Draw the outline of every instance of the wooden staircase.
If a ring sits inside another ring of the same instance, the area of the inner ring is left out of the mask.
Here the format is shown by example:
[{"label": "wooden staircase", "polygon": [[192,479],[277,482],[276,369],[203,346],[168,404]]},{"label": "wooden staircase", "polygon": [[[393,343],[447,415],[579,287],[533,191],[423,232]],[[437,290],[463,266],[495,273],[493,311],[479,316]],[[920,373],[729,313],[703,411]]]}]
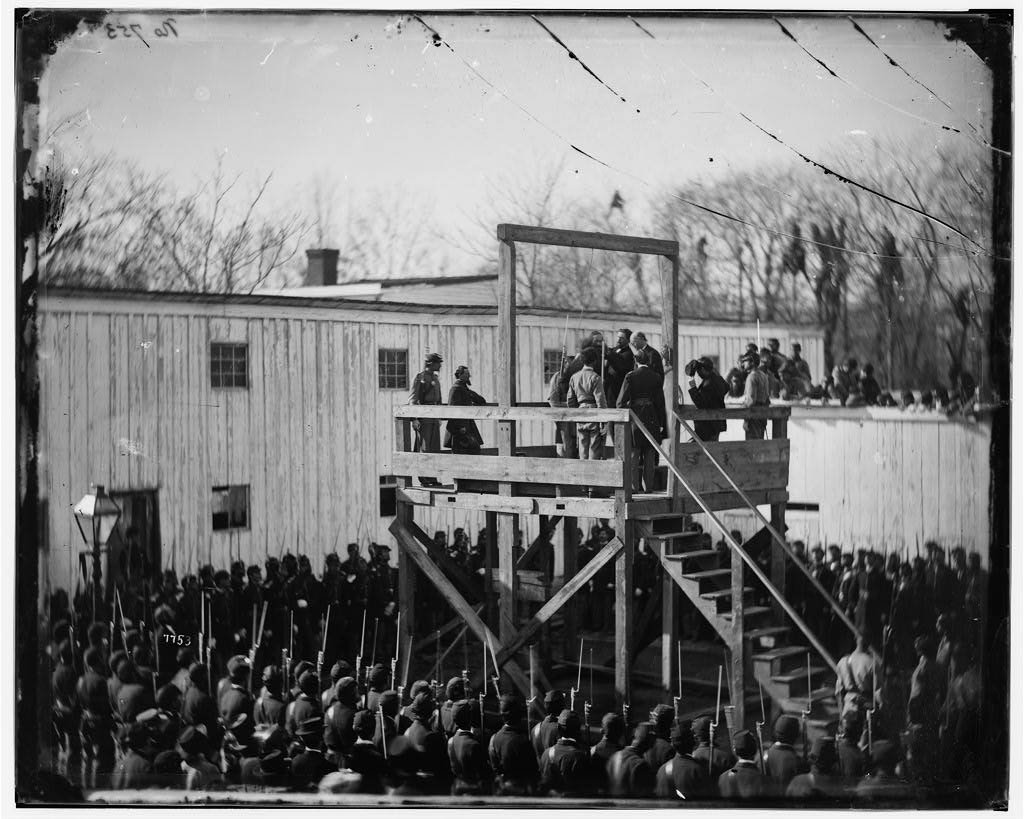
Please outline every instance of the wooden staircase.
[{"label": "wooden staircase", "polygon": [[[835,726],[839,714],[834,695],[835,677],[830,667],[814,654],[813,650],[799,640],[800,631],[782,621],[771,606],[755,604],[755,587],[743,585],[743,604],[744,677],[747,693],[756,695],[758,682],[773,706],[768,714],[767,736],[776,717],[782,713],[800,716],[808,707],[808,659],[810,655],[810,714],[807,725],[809,741]],[[732,568],[720,566],[722,559],[740,560],[729,553],[701,547],[701,535],[686,531],[686,519],[681,515],[655,517],[637,522],[639,533],[650,541],[661,542],[665,546],[651,549],[659,555],[663,569],[728,645],[732,642]]]}]

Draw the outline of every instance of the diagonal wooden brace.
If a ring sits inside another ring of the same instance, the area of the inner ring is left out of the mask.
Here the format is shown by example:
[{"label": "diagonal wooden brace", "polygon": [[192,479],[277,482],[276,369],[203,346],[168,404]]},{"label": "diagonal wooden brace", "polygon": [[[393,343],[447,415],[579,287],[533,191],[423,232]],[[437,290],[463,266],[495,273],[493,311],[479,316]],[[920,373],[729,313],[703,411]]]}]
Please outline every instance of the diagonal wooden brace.
[{"label": "diagonal wooden brace", "polygon": [[409,522],[408,530],[424,547],[429,555],[443,570],[464,597],[474,602],[478,601],[480,597],[479,591],[474,586],[469,576],[463,567],[450,558],[443,550],[437,548],[433,541],[416,522]]},{"label": "diagonal wooden brace", "polygon": [[[486,642],[495,656],[500,657],[505,652],[500,641],[466,601],[431,558],[426,549],[409,531],[397,517],[388,528],[404,552],[443,595],[448,603],[465,621],[470,630],[482,641]],[[515,686],[527,700],[531,696],[529,679],[513,659],[503,660],[498,659],[499,668],[503,668]],[[538,703],[533,703],[538,712],[543,715]]]},{"label": "diagonal wooden brace", "polygon": [[500,666],[507,661],[529,641],[531,637],[579,591],[603,567],[618,556],[623,547],[622,541],[616,536],[553,596],[545,604],[502,650],[496,657]]}]

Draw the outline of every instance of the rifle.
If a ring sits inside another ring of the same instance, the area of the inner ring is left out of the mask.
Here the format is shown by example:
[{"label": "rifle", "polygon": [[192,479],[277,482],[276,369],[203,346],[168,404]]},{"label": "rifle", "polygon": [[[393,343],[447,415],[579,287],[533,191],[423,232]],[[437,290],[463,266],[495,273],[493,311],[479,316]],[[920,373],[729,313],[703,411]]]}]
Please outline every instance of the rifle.
[{"label": "rifle", "polygon": [[399,610],[397,615],[396,632],[393,654],[390,665],[391,677],[392,685],[397,685],[396,672],[399,648],[401,617],[401,611]]},{"label": "rifle", "polygon": [[328,636],[331,610],[331,604],[328,605],[327,611],[322,639],[322,645],[321,649],[318,653],[317,658],[316,670],[318,683],[318,690],[322,690],[322,673]]},{"label": "rifle", "polygon": [[528,648],[529,654],[530,673],[529,680],[529,691],[530,695],[526,703],[527,736],[531,737],[531,728],[530,715],[531,709],[536,699],[534,684],[534,645],[532,644]]},{"label": "rifle", "polygon": [[763,775],[765,772],[764,744],[763,739],[763,728],[766,722],[766,718],[764,706],[763,687],[760,680],[758,680],[761,709],[761,720],[755,723],[756,738],[758,743],[760,768]]},{"label": "rifle", "polygon": [[115,617],[118,612],[119,613],[121,622],[121,630],[123,647],[126,652],[128,651],[127,640],[127,629],[125,625],[125,620],[122,607],[120,602],[119,591],[115,586],[115,602],[116,608]]},{"label": "rifle", "polygon": [[359,652],[356,658],[355,675],[356,673],[357,691],[360,681],[360,677],[362,670],[362,659],[365,647],[366,621],[367,613],[365,607],[364,609],[361,632],[361,640]]},{"label": "rifle", "polygon": [[682,697],[682,646],[681,641],[677,641],[677,667],[678,689],[678,695],[673,698],[673,705],[675,718],[678,719],[680,715],[680,709]]},{"label": "rifle", "polygon": [[[215,693],[212,687],[212,670],[210,638],[208,634],[205,643],[208,691],[208,694],[216,700]],[[212,629],[212,604],[211,602],[209,613],[206,619],[208,629]]]},{"label": "rifle", "polygon": [[383,751],[385,762],[388,757],[387,752],[387,741],[385,723],[385,716],[383,710],[382,705],[378,704],[378,712],[381,724],[381,730]]},{"label": "rifle", "polygon": [[625,725],[624,739],[629,739],[630,726],[629,717],[630,706],[628,702],[623,702],[622,709],[622,714]]},{"label": "rifle", "polygon": [[373,641],[372,645],[371,656],[371,663],[370,668],[373,668],[375,665],[375,655],[378,636],[379,626],[379,617],[375,617],[375,628]]},{"label": "rifle", "polygon": [[580,691],[582,672],[582,667],[584,640],[582,637],[580,643],[580,650],[578,664],[578,674],[576,686],[570,688],[570,710],[575,712],[575,696]]},{"label": "rifle", "polygon": [[808,690],[807,709],[801,712],[802,722],[803,746],[803,759],[806,764],[808,757],[808,734],[807,725],[812,707],[812,694],[813,692],[811,680],[811,664],[810,651],[807,654],[807,680]]},{"label": "rifle", "polygon": [[715,736],[715,731],[719,723],[721,708],[721,687],[723,667],[720,665],[719,670],[717,692],[717,698],[715,714],[715,718],[711,723],[709,727],[709,750],[708,771],[710,776],[713,769],[713,756]]},{"label": "rifle", "polygon": [[[158,682],[160,675],[160,656],[159,646],[157,643],[155,627],[153,633],[154,658],[155,666],[155,674],[152,678],[153,684],[154,704],[156,703],[158,687]],[[71,632],[73,638],[73,627]]]},{"label": "rifle", "polygon": [[253,678],[255,674],[256,662],[257,653],[261,644],[268,604],[267,601],[264,601],[258,627],[258,631],[254,632],[252,644],[250,650],[250,694],[252,691],[254,683]]},{"label": "rifle", "polygon": [[590,701],[586,700],[584,702],[584,734],[587,748],[590,749],[591,735],[589,722],[591,706]]},{"label": "rifle", "polygon": [[436,642],[435,671],[434,679],[432,682],[432,687],[435,700],[438,700],[438,688],[441,684],[441,633],[440,628],[436,632]]}]

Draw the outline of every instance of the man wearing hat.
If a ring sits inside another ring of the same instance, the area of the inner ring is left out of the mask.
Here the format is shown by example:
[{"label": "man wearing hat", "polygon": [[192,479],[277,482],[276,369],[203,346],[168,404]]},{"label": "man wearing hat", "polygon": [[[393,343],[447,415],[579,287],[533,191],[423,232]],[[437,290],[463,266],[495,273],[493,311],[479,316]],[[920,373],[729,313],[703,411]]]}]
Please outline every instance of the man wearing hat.
[{"label": "man wearing hat", "polygon": [[766,773],[775,794],[782,795],[792,778],[805,770],[802,761],[793,747],[800,733],[800,724],[797,718],[787,714],[782,714],[777,718],[774,728],[774,742],[766,753]]},{"label": "man wearing hat", "polygon": [[185,728],[179,737],[177,749],[182,759],[181,767],[186,776],[185,790],[218,790],[223,788],[224,782],[221,772],[204,756],[210,741],[203,727],[190,725]]},{"label": "man wearing hat", "polygon": [[[447,424],[444,445],[452,450],[453,454],[479,454],[483,440],[475,421],[471,419],[448,419]],[[460,365],[455,372],[455,380],[449,392],[448,402],[449,406],[481,406],[487,403],[483,397],[471,389],[471,372],[468,366]]]},{"label": "man wearing hat", "polygon": [[652,728],[652,745],[645,753],[645,758],[653,772],[657,772],[663,764],[673,757],[675,752],[670,742],[670,738],[674,717],[674,711],[672,707],[662,703],[655,706],[650,713],[650,721]]},{"label": "man wearing hat", "polygon": [[694,739],[690,720],[677,720],[672,727],[671,742],[675,755],[663,764],[656,774],[655,793],[658,797],[667,798],[692,799],[705,797],[713,793],[706,766],[693,759]]},{"label": "man wearing hat", "polygon": [[219,703],[220,716],[225,723],[230,723],[241,714],[252,716],[254,703],[251,695],[248,690],[248,682],[250,671],[249,659],[242,655],[235,655],[229,659],[227,666],[228,676],[228,687],[221,693]]},{"label": "man wearing hat", "polygon": [[[686,364],[684,372],[688,377],[688,393],[695,407],[699,409],[725,409],[725,397],[729,390],[727,383],[716,370],[710,358],[704,356]],[[715,420],[697,420],[692,423],[696,437],[703,441],[718,441],[720,434],[726,430],[727,425],[724,419]]]},{"label": "man wearing hat", "polygon": [[[636,352],[635,360],[636,368],[625,375],[616,403],[617,408],[629,408],[653,437],[659,441],[666,437],[667,423],[663,386],[663,377],[650,368],[650,348]],[[634,473],[634,488],[639,490],[643,487],[645,491],[651,492],[655,490],[654,482],[657,454],[653,445],[639,429],[633,431],[633,449],[636,466]]]},{"label": "man wearing hat", "polygon": [[284,726],[286,711],[286,704],[282,695],[282,676],[280,670],[272,665],[265,668],[263,674],[263,688],[254,705],[253,710],[254,723],[258,725],[271,725]]},{"label": "man wearing hat", "polygon": [[107,690],[107,680],[103,675],[104,659],[100,650],[94,646],[87,649],[84,654],[85,671],[79,679],[76,686],[77,701],[82,710],[81,723],[82,744],[85,757],[84,784],[88,787],[91,783],[90,770],[95,762],[95,778],[101,781],[95,785],[101,787],[100,783],[112,769],[115,761],[115,750],[111,732],[113,728],[112,710]]},{"label": "man wearing hat", "polygon": [[610,712],[604,715],[601,722],[601,737],[590,750],[596,788],[602,792],[607,792],[607,763],[614,754],[623,749],[623,738],[625,731],[625,723],[620,713]]},{"label": "man wearing hat", "polygon": [[727,799],[744,800],[762,797],[766,790],[765,778],[759,770],[756,762],[757,752],[757,742],[749,731],[737,731],[733,736],[733,745],[737,758],[735,765],[718,777],[718,790],[721,797]]},{"label": "man wearing hat", "polygon": [[354,743],[345,751],[343,766],[361,775],[361,782],[358,789],[360,793],[384,793],[384,781],[388,774],[388,762],[375,745],[373,739],[375,732],[379,729],[380,715],[364,710],[356,714],[352,726],[354,734]]},{"label": "man wearing hat", "polygon": [[315,717],[321,717],[318,686],[318,681],[314,671],[304,670],[298,678],[299,693],[293,702],[289,703],[286,710],[285,725],[287,733],[291,736],[298,736],[298,730],[300,725]]},{"label": "man wearing hat", "polygon": [[340,679],[335,687],[336,695],[335,701],[328,708],[325,717],[324,740],[329,756],[337,761],[355,742],[354,721],[356,715],[358,698],[358,689],[355,679],[349,675]]},{"label": "man wearing hat", "polygon": [[577,796],[587,794],[592,788],[591,764],[588,753],[577,745],[577,741],[580,729],[580,718],[573,712],[563,708],[557,719],[558,741],[544,751],[539,760],[539,790],[557,796]]},{"label": "man wearing hat", "polygon": [[416,695],[411,706],[411,715],[414,723],[405,731],[405,736],[412,740],[416,747],[422,750],[425,744],[427,735],[436,733],[433,728],[436,704],[430,692],[421,692]]},{"label": "man wearing hat", "polygon": [[115,768],[112,776],[111,787],[116,790],[129,790],[144,789],[152,786],[151,775],[152,771],[151,762],[154,750],[151,741],[149,731],[145,725],[137,722],[127,725],[127,751]]},{"label": "man wearing hat", "polygon": [[388,743],[397,736],[403,736],[405,732],[413,723],[411,719],[404,714],[399,714],[400,702],[397,692],[392,690],[382,693],[379,703],[379,710],[384,712],[384,718],[383,724],[379,718],[375,721],[375,728],[373,739],[375,747],[382,753]]},{"label": "man wearing hat", "polygon": [[[442,401],[441,387],[437,374],[440,370],[443,359],[438,353],[428,353],[425,358],[424,369],[415,377],[409,402],[414,405],[441,405]],[[416,432],[414,451],[426,453],[440,453],[440,420],[433,418],[428,419],[415,419],[411,425]],[[425,486],[436,486],[440,485],[436,478],[428,477],[420,477],[420,483]]]},{"label": "man wearing hat", "polygon": [[345,677],[353,677],[353,672],[350,664],[345,660],[339,660],[332,665],[330,672],[330,684],[326,690],[321,694],[321,705],[325,713],[332,703],[337,700],[337,685],[340,680]]},{"label": "man wearing hat", "polygon": [[636,351],[647,350],[650,356],[650,368],[664,379],[665,371],[665,363],[661,353],[649,345],[647,339],[646,334],[642,331],[637,331],[632,338],[634,347]]},{"label": "man wearing hat", "polygon": [[626,376],[635,369],[634,355],[630,345],[630,339],[633,333],[627,328],[621,328],[617,333],[615,346],[605,351],[605,365],[604,381],[607,403],[612,407],[620,393]]},{"label": "man wearing hat", "polygon": [[295,736],[303,743],[304,751],[292,757],[291,770],[291,780],[293,788],[301,790],[317,784],[332,768],[323,755],[322,742],[324,727],[322,716],[317,715],[304,720],[296,727]]},{"label": "man wearing hat", "polygon": [[708,716],[701,716],[693,721],[692,728],[696,746],[692,754],[694,759],[707,768],[711,758],[710,769],[710,778],[716,782],[720,775],[731,767],[734,761],[731,755],[727,753],[717,746],[712,748],[710,743],[712,718]]},{"label": "man wearing hat", "polygon": [[193,663],[189,670],[191,685],[184,695],[181,710],[182,724],[186,726],[203,726],[207,735],[214,744],[219,745],[221,736],[216,705],[207,692],[207,670],[205,666],[199,663]]},{"label": "man wearing hat", "polygon": [[450,706],[451,720],[455,728],[454,734],[448,741],[447,749],[449,762],[454,779],[452,790],[452,795],[477,795],[489,793],[492,774],[484,747],[472,731],[473,711],[471,703],[465,699],[460,699]]},{"label": "man wearing hat", "polygon": [[546,714],[542,721],[533,727],[531,739],[535,753],[538,758],[543,754],[545,750],[556,743],[559,735],[558,728],[558,718],[564,707],[564,696],[560,690],[554,689],[547,691],[544,698],[544,706]]},{"label": "man wearing hat", "polygon": [[811,767],[810,772],[798,774],[791,780],[785,791],[786,798],[810,800],[837,799],[844,795],[845,789],[842,779],[835,772],[837,756],[834,738],[828,737],[820,737],[815,740],[809,756]]},{"label": "man wearing hat", "polygon": [[375,665],[368,670],[366,682],[367,686],[366,705],[366,710],[376,713],[381,695],[388,688],[388,673],[382,663],[375,663]]},{"label": "man wearing hat", "polygon": [[117,712],[121,722],[127,724],[133,722],[138,714],[145,710],[154,706],[152,685],[143,685],[135,665],[131,660],[126,660],[119,665],[118,675],[121,685],[118,690],[117,699]]},{"label": "man wearing hat", "polygon": [[455,735],[456,729],[453,718],[452,710],[455,703],[466,698],[464,683],[461,677],[452,677],[447,683],[445,691],[446,699],[440,708],[440,726],[443,733],[449,738]]},{"label": "man wearing hat", "polygon": [[[759,369],[759,358],[757,354],[748,352],[741,357],[741,366],[746,375],[742,402],[742,406],[746,408],[768,407],[770,403],[770,387],[767,375]],[[767,419],[746,418],[743,423],[746,440],[760,440],[764,438],[767,425]]]},{"label": "man wearing hat", "polygon": [[488,750],[489,761],[495,776],[495,794],[500,795],[528,795],[532,793],[538,776],[537,758],[523,724],[525,713],[524,704],[518,697],[505,694],[499,698],[499,711],[503,723],[501,727],[491,738]]},{"label": "man wearing hat", "polygon": [[607,764],[608,793],[613,796],[630,797],[649,797],[654,795],[655,783],[655,770],[650,765],[645,757],[653,746],[655,737],[651,723],[642,723],[636,727],[631,744],[612,755]]}]

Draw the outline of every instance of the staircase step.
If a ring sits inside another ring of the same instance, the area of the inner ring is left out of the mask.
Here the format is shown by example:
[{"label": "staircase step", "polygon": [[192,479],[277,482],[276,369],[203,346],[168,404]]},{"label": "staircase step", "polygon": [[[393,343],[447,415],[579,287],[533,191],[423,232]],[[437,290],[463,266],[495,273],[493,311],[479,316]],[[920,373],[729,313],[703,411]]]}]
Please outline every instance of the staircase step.
[{"label": "staircase step", "polygon": [[[783,673],[772,675],[771,678],[772,682],[783,684],[794,682],[806,682],[809,672],[813,683],[814,676],[829,672],[830,668],[819,666],[811,666],[811,668],[802,667]],[[806,653],[805,649],[802,653]]]},{"label": "staircase step", "polygon": [[[772,609],[767,606],[747,606],[744,610],[745,619],[753,619],[759,616],[772,613]],[[719,616],[727,620],[732,620],[732,611],[729,612],[722,612]]]},{"label": "staircase step", "polygon": [[753,660],[773,661],[795,656],[805,657],[808,652],[808,648],[801,646],[781,646],[752,655]]},{"label": "staircase step", "polygon": [[693,580],[697,581],[711,579],[731,577],[731,569],[714,569],[712,570],[705,570],[697,572],[683,572],[682,578],[688,580]]},{"label": "staircase step", "polygon": [[713,550],[704,550],[686,551],[664,555],[664,559],[673,561],[696,560],[716,558],[719,552]]},{"label": "staircase step", "polygon": [[759,627],[745,630],[744,636],[753,640],[760,640],[764,638],[775,638],[776,641],[791,630],[789,626],[769,626],[767,627]]},{"label": "staircase step", "polygon": [[[732,593],[732,589],[724,589],[715,591],[701,593],[700,597],[708,601],[717,602],[724,600],[731,599]],[[744,595],[751,594],[755,590],[751,587],[744,586],[743,591]]]},{"label": "staircase step", "polygon": [[802,668],[806,675],[805,659],[809,650],[804,646],[797,645],[793,646],[779,646],[752,654],[751,659],[755,676],[767,676],[771,677]]}]

